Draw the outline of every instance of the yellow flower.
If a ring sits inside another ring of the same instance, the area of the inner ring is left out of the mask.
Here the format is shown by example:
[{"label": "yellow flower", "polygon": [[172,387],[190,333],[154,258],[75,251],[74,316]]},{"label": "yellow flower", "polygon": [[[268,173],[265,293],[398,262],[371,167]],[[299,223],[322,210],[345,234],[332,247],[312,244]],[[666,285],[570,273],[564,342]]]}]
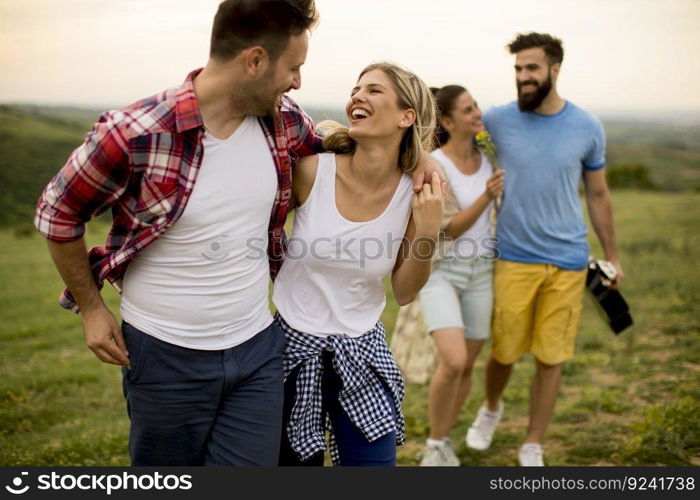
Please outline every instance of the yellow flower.
[{"label": "yellow flower", "polygon": [[[488,159],[492,167],[495,173],[499,167],[496,155],[496,147],[487,129],[479,132],[475,136],[475,140],[477,145]],[[495,229],[497,221],[497,215],[500,210],[502,199],[502,195],[499,195],[496,199],[493,206],[489,212],[490,232],[492,236],[495,236]]]},{"label": "yellow flower", "polygon": [[498,164],[496,156],[496,148],[490,135],[488,131],[484,130],[477,133],[475,137],[476,142],[478,147],[482,149],[484,154],[487,156],[492,166],[494,171],[498,169]]}]

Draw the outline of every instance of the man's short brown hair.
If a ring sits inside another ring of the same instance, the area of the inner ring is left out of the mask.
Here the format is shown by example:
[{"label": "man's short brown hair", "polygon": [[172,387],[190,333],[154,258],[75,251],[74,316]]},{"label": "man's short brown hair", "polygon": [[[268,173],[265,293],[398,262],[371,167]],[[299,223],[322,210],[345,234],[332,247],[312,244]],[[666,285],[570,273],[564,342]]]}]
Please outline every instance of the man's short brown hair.
[{"label": "man's short brown hair", "polygon": [[564,52],[561,40],[548,34],[542,33],[532,32],[527,34],[518,34],[516,38],[507,46],[511,54],[516,54],[522,50],[539,47],[543,49],[548,59],[550,64],[559,63],[563,61]]},{"label": "man's short brown hair", "polygon": [[229,60],[248,47],[259,45],[267,51],[272,61],[276,60],[287,46],[290,37],[298,35],[312,28],[318,22],[318,14],[313,0],[225,0],[220,4],[213,23],[209,56],[219,61]]}]

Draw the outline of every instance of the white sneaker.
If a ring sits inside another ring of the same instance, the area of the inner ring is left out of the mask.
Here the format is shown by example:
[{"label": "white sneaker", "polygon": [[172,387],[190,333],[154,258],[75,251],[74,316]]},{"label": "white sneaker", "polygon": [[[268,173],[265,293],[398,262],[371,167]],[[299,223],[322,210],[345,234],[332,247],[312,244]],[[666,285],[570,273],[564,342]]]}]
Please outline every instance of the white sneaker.
[{"label": "white sneaker", "polygon": [[544,466],[543,459],[543,451],[541,445],[537,443],[525,443],[520,449],[518,458],[520,466],[539,467]]},{"label": "white sneaker", "polygon": [[489,411],[485,402],[479,410],[475,419],[468,431],[466,437],[466,443],[468,447],[477,450],[484,450],[488,449],[492,441],[495,430],[503,414],[504,408],[504,403],[500,400],[497,412]]},{"label": "white sneaker", "polygon": [[423,455],[420,466],[460,466],[460,462],[454,451],[452,444],[446,441],[441,445],[436,445],[426,446]]}]

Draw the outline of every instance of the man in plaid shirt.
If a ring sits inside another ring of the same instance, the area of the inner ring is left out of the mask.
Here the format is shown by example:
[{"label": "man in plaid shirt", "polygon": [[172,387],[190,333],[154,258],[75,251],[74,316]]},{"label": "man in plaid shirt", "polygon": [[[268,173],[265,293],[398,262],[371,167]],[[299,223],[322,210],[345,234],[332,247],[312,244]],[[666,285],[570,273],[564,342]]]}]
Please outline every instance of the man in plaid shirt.
[{"label": "man in plaid shirt", "polygon": [[[60,299],[63,306],[81,314],[87,344],[101,361],[123,366],[123,383],[131,425],[129,445],[133,465],[276,465],[280,444],[284,337],[272,321],[268,305],[268,282],[279,266],[290,193],[292,165],[297,158],[321,151],[321,140],[314,134],[312,121],[285,93],[300,86],[300,68],[307,54],[308,34],[318,18],[313,0],[222,1],[214,21],[208,65],[189,74],[183,84],[118,111],[104,113],[81,145],[43,192],[36,211],[35,226],[48,240],[50,252],[67,287]],[[113,223],[105,245],[86,251],[83,235],[87,220],[111,208]],[[122,293],[121,327],[103,302],[99,291],[106,279]]]}]

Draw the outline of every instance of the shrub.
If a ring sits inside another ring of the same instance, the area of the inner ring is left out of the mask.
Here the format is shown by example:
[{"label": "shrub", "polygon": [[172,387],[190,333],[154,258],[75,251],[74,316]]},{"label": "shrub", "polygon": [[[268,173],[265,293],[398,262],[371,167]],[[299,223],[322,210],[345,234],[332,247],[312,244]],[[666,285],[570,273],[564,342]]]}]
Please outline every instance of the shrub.
[{"label": "shrub", "polygon": [[644,464],[691,465],[690,457],[697,454],[700,450],[700,405],[693,397],[685,396],[667,405],[659,404],[650,408],[641,422],[631,425],[631,437],[627,440],[616,457],[628,464]]},{"label": "shrub", "polygon": [[607,181],[610,188],[633,188],[651,190],[655,190],[659,188],[651,178],[649,167],[643,164],[636,164],[615,164],[608,167],[607,174]]}]

